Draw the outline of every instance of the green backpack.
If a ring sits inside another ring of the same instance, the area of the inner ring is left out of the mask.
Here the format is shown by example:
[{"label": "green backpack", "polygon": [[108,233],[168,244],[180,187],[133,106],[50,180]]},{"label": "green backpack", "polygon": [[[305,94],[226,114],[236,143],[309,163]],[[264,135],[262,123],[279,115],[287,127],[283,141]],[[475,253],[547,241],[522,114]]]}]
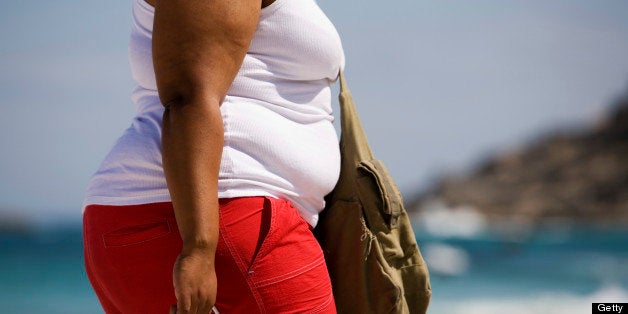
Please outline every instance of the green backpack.
[{"label": "green backpack", "polygon": [[426,313],[431,295],[431,290],[427,267],[421,255],[399,191],[384,165],[373,157],[351,95],[341,70],[340,76],[341,132],[340,148],[341,152],[341,169],[339,181],[332,192],[326,196],[326,206],[314,231],[319,242],[322,246],[332,283],[338,313]]}]

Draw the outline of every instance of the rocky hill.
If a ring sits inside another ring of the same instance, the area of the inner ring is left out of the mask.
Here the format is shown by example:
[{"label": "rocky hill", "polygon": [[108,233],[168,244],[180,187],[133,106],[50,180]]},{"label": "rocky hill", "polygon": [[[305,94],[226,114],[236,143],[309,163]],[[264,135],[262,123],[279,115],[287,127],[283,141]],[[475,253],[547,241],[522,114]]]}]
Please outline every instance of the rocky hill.
[{"label": "rocky hill", "polygon": [[416,213],[432,208],[435,202],[449,209],[462,208],[472,208],[490,220],[510,220],[533,223],[551,220],[582,222],[628,224],[628,94],[615,103],[611,111],[604,120],[588,130],[555,132],[542,137],[518,150],[500,154],[488,160],[467,175],[446,177],[439,181],[433,189],[408,202],[408,211]]}]

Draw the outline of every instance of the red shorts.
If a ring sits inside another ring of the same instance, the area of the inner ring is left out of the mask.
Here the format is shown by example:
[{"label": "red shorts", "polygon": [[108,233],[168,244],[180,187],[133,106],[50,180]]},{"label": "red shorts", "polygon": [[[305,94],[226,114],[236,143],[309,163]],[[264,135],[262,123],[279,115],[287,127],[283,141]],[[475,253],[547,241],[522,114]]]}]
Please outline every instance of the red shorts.
[{"label": "red shorts", "polygon": [[[265,197],[220,199],[220,235],[215,262],[218,284],[216,307],[220,313],[336,313],[329,277],[321,249],[307,224],[288,201]],[[172,281],[173,266],[182,246],[171,202],[122,206],[88,205],[83,216],[85,261],[88,277],[106,313],[168,313],[170,306],[176,304]]]}]

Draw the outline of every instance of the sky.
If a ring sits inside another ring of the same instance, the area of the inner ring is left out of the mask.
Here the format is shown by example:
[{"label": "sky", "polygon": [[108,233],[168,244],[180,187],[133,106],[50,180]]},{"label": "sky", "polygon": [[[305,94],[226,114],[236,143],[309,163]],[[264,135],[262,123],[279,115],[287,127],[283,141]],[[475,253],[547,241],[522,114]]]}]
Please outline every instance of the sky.
[{"label": "sky", "polygon": [[[614,98],[628,90],[628,1],[620,0],[520,0],[490,0],[456,1],[451,0],[347,1],[318,0],[319,4],[336,26],[342,39],[347,61],[345,73],[375,155],[385,163],[407,198],[426,188],[441,175],[467,169],[490,154],[519,147],[548,130],[575,125],[591,125],[607,111]],[[130,124],[135,111],[129,97],[134,84],[131,78],[127,55],[130,20],[130,1],[6,0],[0,13],[0,216],[17,215],[40,222],[61,221],[80,221],[81,205],[87,181],[116,139]]]}]

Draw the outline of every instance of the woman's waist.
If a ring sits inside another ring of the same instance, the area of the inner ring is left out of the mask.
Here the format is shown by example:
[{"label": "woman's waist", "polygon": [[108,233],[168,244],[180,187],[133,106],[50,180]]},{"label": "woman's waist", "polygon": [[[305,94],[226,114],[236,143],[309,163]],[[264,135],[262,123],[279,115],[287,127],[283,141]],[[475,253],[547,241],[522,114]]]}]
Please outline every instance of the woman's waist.
[{"label": "woman's waist", "polygon": [[[225,110],[222,115],[225,126],[223,154],[221,161],[221,173],[222,177],[252,179],[258,174],[278,179],[272,182],[285,181],[287,187],[309,181],[321,186],[334,185],[339,171],[340,157],[338,139],[332,123],[324,119],[311,123],[301,123],[278,117],[267,110],[250,110],[243,114],[235,114],[230,110]],[[136,118],[132,124],[117,141],[103,161],[93,179],[104,182],[121,181],[125,184],[117,184],[132,190],[134,186],[144,186],[130,181],[137,180],[150,182],[145,186],[151,186],[163,180],[163,171],[161,163],[161,148],[159,114],[146,114]],[[157,189],[164,189],[161,183]]]},{"label": "woman's waist", "polygon": [[[303,124],[307,124],[323,120],[333,121],[331,101],[331,88],[325,79],[326,84],[318,85],[313,88],[303,85],[299,88],[289,88],[290,92],[279,88],[271,82],[266,82],[262,85],[253,86],[234,83],[221,104],[221,111],[228,109],[238,113],[247,114],[252,111],[262,109],[278,118],[290,120]],[[136,117],[151,116],[157,115],[161,117],[164,111],[164,106],[161,101],[157,90],[136,85],[131,94],[131,99],[136,108]]]}]

